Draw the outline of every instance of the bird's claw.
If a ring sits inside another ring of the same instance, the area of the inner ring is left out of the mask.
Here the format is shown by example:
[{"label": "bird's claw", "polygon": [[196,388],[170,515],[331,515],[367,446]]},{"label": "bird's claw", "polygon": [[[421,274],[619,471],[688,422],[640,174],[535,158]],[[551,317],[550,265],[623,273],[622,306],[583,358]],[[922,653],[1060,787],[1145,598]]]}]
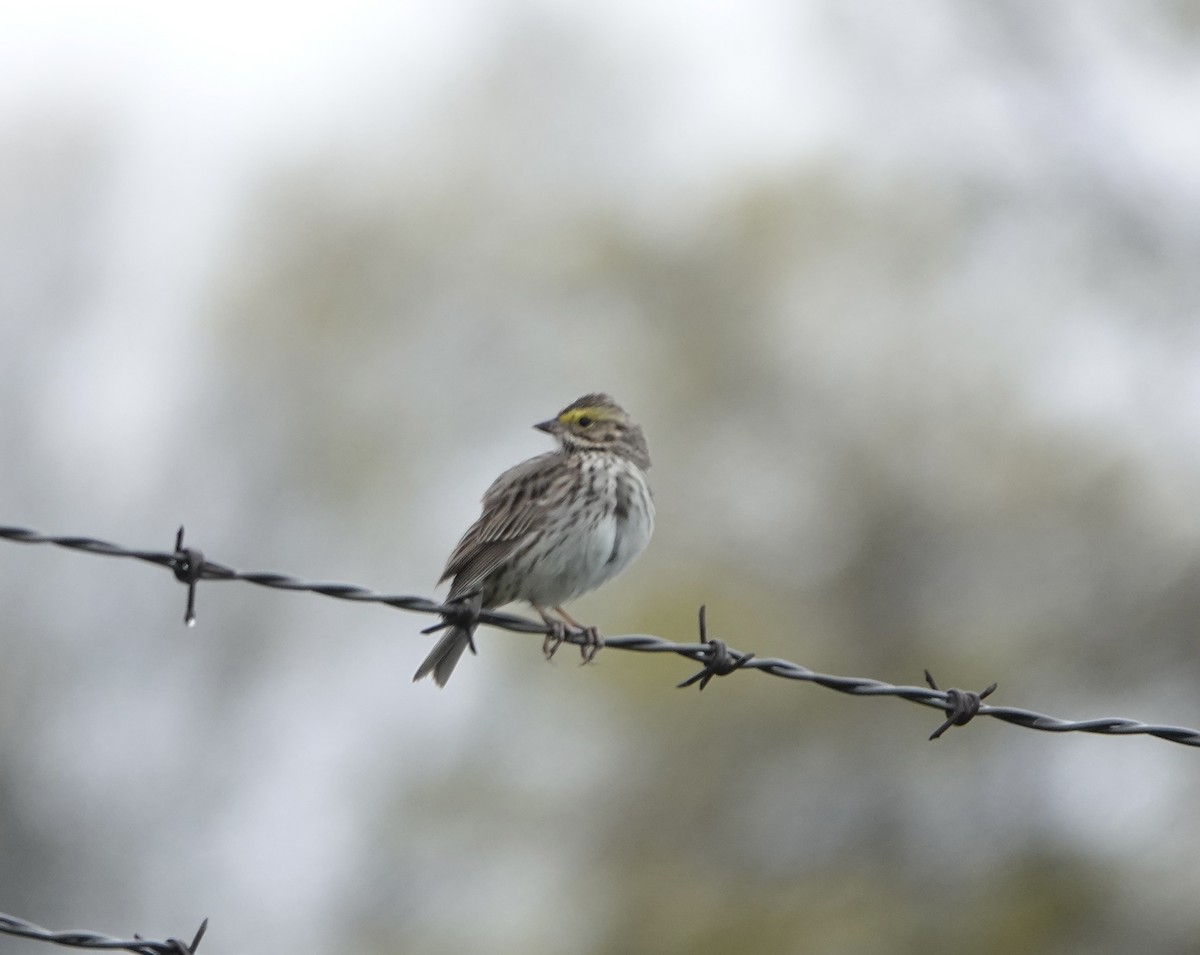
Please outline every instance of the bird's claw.
[{"label": "bird's claw", "polygon": [[[572,631],[572,636],[578,636],[582,638],[579,642],[581,657],[581,665],[585,665],[593,661],[598,652],[605,646],[604,637],[595,626],[580,628]],[[546,622],[550,629],[543,642],[543,653],[547,660],[551,660],[559,648],[567,639],[567,630],[565,622],[547,618]]]},{"label": "bird's claw", "polygon": [[546,622],[551,629],[546,635],[543,644],[543,654],[547,660],[551,660],[565,639],[566,633],[565,623],[547,617]]},{"label": "bird's claw", "polygon": [[580,645],[581,659],[581,665],[585,665],[593,661],[598,652],[604,647],[605,641],[603,636],[595,626],[582,628],[581,632],[584,639]]}]

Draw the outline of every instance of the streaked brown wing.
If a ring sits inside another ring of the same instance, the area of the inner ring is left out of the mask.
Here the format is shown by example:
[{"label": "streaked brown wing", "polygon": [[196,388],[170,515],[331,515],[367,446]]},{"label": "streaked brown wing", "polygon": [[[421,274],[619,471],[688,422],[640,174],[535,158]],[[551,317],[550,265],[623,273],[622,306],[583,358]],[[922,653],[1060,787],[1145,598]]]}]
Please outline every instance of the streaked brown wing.
[{"label": "streaked brown wing", "polygon": [[470,591],[527,543],[528,538],[543,516],[550,500],[554,500],[553,485],[567,476],[562,470],[550,466],[562,456],[556,451],[524,461],[500,475],[484,495],[482,514],[463,536],[451,555],[439,583],[453,577],[452,594]]}]

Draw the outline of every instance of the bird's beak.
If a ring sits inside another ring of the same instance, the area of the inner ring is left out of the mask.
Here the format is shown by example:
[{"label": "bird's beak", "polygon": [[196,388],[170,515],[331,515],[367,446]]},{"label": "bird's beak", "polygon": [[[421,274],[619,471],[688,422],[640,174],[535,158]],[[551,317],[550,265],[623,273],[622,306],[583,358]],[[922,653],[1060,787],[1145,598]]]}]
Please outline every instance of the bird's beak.
[{"label": "bird's beak", "polygon": [[557,419],[551,419],[538,423],[532,426],[536,429],[552,435],[559,433],[561,427]]}]

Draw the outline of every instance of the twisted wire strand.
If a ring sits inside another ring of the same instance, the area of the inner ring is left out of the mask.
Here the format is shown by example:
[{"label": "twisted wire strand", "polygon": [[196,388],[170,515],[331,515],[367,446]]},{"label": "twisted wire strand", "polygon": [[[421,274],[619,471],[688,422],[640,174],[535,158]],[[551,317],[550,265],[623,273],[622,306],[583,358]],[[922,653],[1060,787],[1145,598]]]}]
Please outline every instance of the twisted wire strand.
[{"label": "twisted wire strand", "polygon": [[119,939],[104,935],[85,931],[72,931],[58,932],[46,929],[24,920],[0,912],[0,933],[70,947],[98,950],[111,950],[126,951],[143,955],[194,955],[199,943],[207,928],[207,919],[204,920],[190,944],[173,938],[164,941],[148,940],[135,935],[133,939]]},{"label": "twisted wire strand", "polygon": [[[1147,735],[1188,746],[1200,747],[1200,730],[1178,726],[1146,723],[1122,717],[1069,720],[1015,707],[988,705],[980,702],[995,686],[980,693],[937,687],[927,673],[929,687],[897,685],[874,679],[823,674],[785,659],[763,657],[729,648],[722,640],[708,639],[701,607],[701,643],[676,643],[653,635],[637,634],[605,637],[605,647],[644,653],[671,653],[701,663],[704,669],[678,685],[684,687],[699,683],[701,690],[711,677],[728,675],[736,670],[754,670],[785,679],[808,682],[857,697],[890,696],[944,711],[949,718],[930,738],[935,738],[951,725],[963,725],[975,716],[988,716],[1016,726],[1052,733],[1078,732],[1114,736]],[[183,548],[181,527],[174,551],[138,550],[87,537],[46,535],[23,527],[0,526],[0,538],[19,543],[54,545],[91,554],[134,559],[171,569],[178,579],[189,585],[189,623],[196,582],[238,580],[274,589],[309,592],[341,600],[377,604],[461,621],[465,609],[461,603],[446,604],[426,597],[380,593],[358,585],[332,582],[309,582],[284,573],[241,571],[203,558],[199,551]],[[550,635],[551,629],[546,624],[501,611],[480,611],[471,615],[473,622],[513,632]],[[583,646],[587,639],[584,634],[567,632],[565,642]]]}]

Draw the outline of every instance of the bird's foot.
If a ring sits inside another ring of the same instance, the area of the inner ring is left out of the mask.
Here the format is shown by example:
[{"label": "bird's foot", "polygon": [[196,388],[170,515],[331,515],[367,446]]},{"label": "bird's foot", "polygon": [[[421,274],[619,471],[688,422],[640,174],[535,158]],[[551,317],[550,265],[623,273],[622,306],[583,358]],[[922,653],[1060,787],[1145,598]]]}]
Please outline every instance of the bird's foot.
[{"label": "bird's foot", "polygon": [[551,660],[566,638],[566,626],[562,621],[551,618],[547,616],[545,621],[551,629],[546,635],[543,644],[543,654],[547,660]]},{"label": "bird's foot", "polygon": [[582,661],[581,665],[585,665],[593,661],[598,652],[605,646],[605,638],[595,626],[580,627],[584,640],[580,645],[580,649]]}]

